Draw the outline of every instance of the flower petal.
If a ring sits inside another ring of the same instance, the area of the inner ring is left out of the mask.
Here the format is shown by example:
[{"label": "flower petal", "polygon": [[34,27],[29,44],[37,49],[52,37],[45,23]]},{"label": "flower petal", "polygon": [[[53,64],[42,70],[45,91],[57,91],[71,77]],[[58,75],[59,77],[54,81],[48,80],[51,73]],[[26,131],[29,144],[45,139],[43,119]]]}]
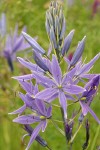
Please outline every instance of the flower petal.
[{"label": "flower petal", "polygon": [[56,57],[55,56],[54,54],[52,57],[52,74],[57,83],[60,84],[61,82],[62,74],[61,69],[58,62]]},{"label": "flower petal", "polygon": [[67,104],[66,97],[64,93],[64,91],[63,93],[60,89],[59,91],[59,101],[64,113],[64,118],[67,119],[67,111],[66,113],[67,108]]},{"label": "flower petal", "polygon": [[85,88],[75,85],[71,85],[64,87],[64,91],[71,94],[77,94],[82,93],[87,90],[83,89]]},{"label": "flower petal", "polygon": [[39,99],[46,100],[52,96],[57,92],[57,89],[53,88],[48,88],[40,92],[35,95],[35,98]]},{"label": "flower petal", "polygon": [[32,82],[22,81],[24,80],[19,80],[19,82],[24,90],[28,93],[32,95],[34,90],[34,86],[33,86]]},{"label": "flower petal", "polygon": [[55,85],[55,83],[53,82],[54,81],[49,78],[43,75],[36,72],[34,72],[35,79],[37,79],[37,80],[42,82],[44,84],[50,87]]},{"label": "flower petal", "polygon": [[32,74],[27,74],[29,75],[17,76],[12,77],[13,79],[27,81],[25,80],[30,80],[34,78],[34,75]]},{"label": "flower petal", "polygon": [[50,106],[47,110],[47,116],[46,114],[47,118],[48,118],[52,116],[52,106]]},{"label": "flower petal", "polygon": [[37,51],[42,54],[45,54],[45,51],[34,39],[26,33],[24,32],[22,32],[22,33],[24,37],[27,41],[32,47],[35,51]]},{"label": "flower petal", "polygon": [[67,53],[70,47],[70,43],[71,44],[74,33],[75,30],[72,30],[67,36],[64,41],[64,44],[61,52],[64,57],[65,53]]},{"label": "flower petal", "polygon": [[58,97],[58,93],[55,93],[55,94],[48,98],[46,99],[48,100],[44,100],[49,103],[50,103]]},{"label": "flower petal", "polygon": [[23,106],[16,110],[8,114],[12,114],[10,115],[15,114],[22,114],[22,113],[26,108],[26,104],[23,105]]},{"label": "flower petal", "polygon": [[35,139],[39,133],[42,127],[43,123],[44,122],[40,122],[38,126],[37,124],[37,126],[33,131],[29,142],[25,150],[28,150]]},{"label": "flower petal", "polygon": [[78,61],[82,55],[84,48],[86,36],[79,42],[79,43],[73,56],[70,63],[70,67],[75,65]]},{"label": "flower petal", "polygon": [[36,105],[38,109],[41,114],[41,115],[45,116],[46,114],[46,107],[44,101],[37,99],[38,100],[34,100],[36,101]]},{"label": "flower petal", "polygon": [[47,126],[47,121],[45,119],[43,122],[42,128],[42,132],[44,132]]},{"label": "flower petal", "polygon": [[90,113],[99,124],[100,124],[100,120],[99,119],[93,111],[86,103],[82,102],[80,102],[82,108],[82,112],[85,117],[89,111]]},{"label": "flower petal", "polygon": [[20,116],[14,119],[13,122],[16,122],[22,124],[32,124],[36,122],[39,122],[40,120],[40,118],[36,116],[30,115],[24,116],[26,115],[21,115],[23,116]]},{"label": "flower petal", "polygon": [[33,54],[34,54],[33,57],[36,63],[39,67],[45,71],[48,71],[49,73],[49,69],[43,60],[39,53],[34,51]]},{"label": "flower petal", "polygon": [[77,76],[78,74],[78,76],[85,73],[88,73],[93,66],[96,61],[100,58],[100,53],[98,53],[90,62],[84,65],[83,66],[80,70],[80,72],[79,70]]},{"label": "flower petal", "polygon": [[88,105],[87,108],[90,113],[99,124],[100,124],[100,120],[93,111]]},{"label": "flower petal", "polygon": [[43,72],[43,70],[35,64],[32,63],[24,60],[23,58],[17,57],[18,61],[23,65],[29,69],[33,71],[38,71]]}]

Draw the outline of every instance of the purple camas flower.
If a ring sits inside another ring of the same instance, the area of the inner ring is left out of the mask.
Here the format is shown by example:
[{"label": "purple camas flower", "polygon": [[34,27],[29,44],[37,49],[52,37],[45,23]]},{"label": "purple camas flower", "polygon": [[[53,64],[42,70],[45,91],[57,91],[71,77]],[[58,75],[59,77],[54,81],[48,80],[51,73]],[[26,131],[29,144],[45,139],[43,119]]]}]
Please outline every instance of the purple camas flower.
[{"label": "purple camas flower", "polygon": [[87,83],[85,87],[86,91],[84,92],[83,93],[81,98],[79,98],[80,104],[82,108],[82,112],[83,116],[87,116],[86,115],[89,111],[91,114],[100,125],[100,120],[99,119],[90,107],[90,105],[93,100],[93,99],[97,92],[99,84],[100,84],[100,75],[99,75],[97,76],[96,76]]},{"label": "purple camas flower", "polygon": [[25,95],[21,93],[20,94],[21,99],[24,101],[24,105],[22,107],[15,111],[9,114],[22,114],[25,109],[30,109],[32,110],[32,114],[24,115],[19,116],[12,121],[15,122],[25,125],[29,125],[37,122],[39,123],[36,127],[31,134],[31,136],[30,140],[26,149],[29,149],[30,146],[35,139],[38,135],[40,130],[42,130],[42,132],[44,132],[47,125],[48,119],[52,116],[51,111],[52,113],[52,107],[50,106],[47,107],[45,103],[41,100],[38,100],[35,96],[38,92],[38,86],[32,86],[34,85],[30,82],[31,83],[24,81],[20,81],[21,86],[22,86],[27,93]]},{"label": "purple camas flower", "polygon": [[[6,40],[5,45],[3,50],[4,56],[7,60],[9,66],[12,72],[14,70],[12,61],[16,59],[16,52],[24,50],[31,47],[30,46],[29,44],[25,42],[25,40],[22,35],[18,35],[18,27],[17,24],[13,33],[12,32],[6,36]],[[24,26],[23,30],[26,30]]]},{"label": "purple camas flower", "polygon": [[[96,61],[100,58],[100,52],[91,60],[86,64],[82,62],[82,55],[84,50],[85,42],[85,37],[79,42],[75,52],[74,53],[71,60],[67,59],[66,55],[70,47],[74,33],[73,29],[64,39],[65,31],[65,18],[64,18],[61,6],[56,2],[52,2],[50,7],[46,15],[46,28],[48,35],[50,39],[50,43],[52,43],[49,53],[43,48],[30,36],[24,32],[23,33],[24,37],[33,49],[33,57],[35,64],[29,61],[22,58],[18,57],[18,61],[27,68],[31,70],[31,74],[12,77],[15,79],[17,79],[21,86],[25,90],[26,94],[20,93],[18,94],[24,103],[24,105],[10,114],[18,114],[19,116],[13,120],[13,121],[24,125],[26,130],[30,135],[30,130],[31,130],[31,135],[30,140],[26,149],[28,150],[34,140],[37,140],[38,135],[40,130],[45,131],[46,125],[47,127],[48,120],[52,120],[52,109],[54,105],[54,100],[58,100],[59,106],[61,110],[64,126],[65,135],[63,132],[57,125],[55,125],[58,130],[65,136],[68,144],[69,142],[74,140],[75,134],[73,138],[72,135],[73,122],[76,123],[74,120],[76,116],[73,117],[72,120],[68,118],[68,100],[72,100],[74,105],[78,101],[81,106],[82,112],[79,119],[82,121],[89,111],[98,123],[100,123],[100,121],[96,115],[90,107],[92,101],[97,92],[98,87],[100,82],[100,74],[90,74],[89,72],[93,66]],[[38,123],[34,130],[30,129],[33,123]],[[68,69],[63,68],[62,64],[67,62]],[[56,55],[52,54],[52,47],[55,49]],[[31,114],[27,114],[27,109],[31,110]],[[83,85],[84,83],[84,87],[80,86],[82,82]],[[34,81],[34,86],[32,82],[32,81]],[[41,90],[38,90],[38,86],[39,88]]]}]

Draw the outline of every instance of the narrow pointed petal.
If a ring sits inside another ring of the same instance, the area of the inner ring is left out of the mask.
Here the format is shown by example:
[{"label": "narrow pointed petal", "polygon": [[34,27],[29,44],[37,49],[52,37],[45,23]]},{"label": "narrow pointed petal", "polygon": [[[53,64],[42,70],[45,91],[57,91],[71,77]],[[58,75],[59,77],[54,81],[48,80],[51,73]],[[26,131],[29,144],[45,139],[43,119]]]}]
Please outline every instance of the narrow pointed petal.
[{"label": "narrow pointed petal", "polygon": [[19,80],[19,82],[24,90],[28,93],[32,95],[33,93],[34,87],[32,83],[30,82],[25,81],[21,80]]},{"label": "narrow pointed petal", "polygon": [[64,93],[65,92],[63,92],[59,90],[59,101],[64,113],[64,118],[67,119],[67,104],[66,97]]},{"label": "narrow pointed petal", "polygon": [[36,122],[39,122],[40,120],[40,118],[36,116],[30,115],[24,116],[26,115],[21,115],[23,116],[20,116],[14,119],[13,122],[16,122],[22,124],[32,124]]},{"label": "narrow pointed petal", "polygon": [[27,74],[29,75],[17,76],[12,77],[13,79],[20,80],[24,81],[33,79],[34,77],[34,75],[32,74]]},{"label": "narrow pointed petal", "polygon": [[44,101],[37,99],[36,101],[36,105],[38,109],[41,114],[41,115],[45,116],[46,114],[46,107]]},{"label": "narrow pointed petal", "polygon": [[65,87],[64,86],[64,91],[71,94],[77,94],[82,93],[87,90],[79,86],[75,85],[70,85]]},{"label": "narrow pointed petal", "polygon": [[81,77],[89,79],[91,79],[97,75],[100,75],[98,74],[85,74],[81,75]]},{"label": "narrow pointed petal", "polygon": [[81,70],[80,68],[80,72],[79,70],[78,75],[80,75],[84,73],[88,73],[91,69],[96,61],[100,58],[100,53],[98,54],[88,63],[84,65],[83,66]]},{"label": "narrow pointed petal", "polygon": [[23,58],[17,57],[18,61],[23,65],[29,69],[33,71],[38,71],[42,72],[44,71],[37,66],[37,65],[30,62],[24,60]]},{"label": "narrow pointed petal", "polygon": [[82,55],[84,49],[86,36],[81,40],[83,41],[80,41],[73,56],[70,63],[70,67],[75,65],[78,61]]},{"label": "narrow pointed petal", "polygon": [[60,84],[61,83],[62,75],[61,69],[58,62],[56,57],[55,56],[54,54],[52,57],[52,74],[57,83]]},{"label": "narrow pointed petal", "polygon": [[19,95],[23,102],[26,103],[27,100],[26,95],[22,94],[24,93],[19,92]]},{"label": "narrow pointed petal", "polygon": [[62,85],[65,85],[69,83],[73,83],[72,79],[75,74],[76,70],[76,68],[73,68],[72,70],[65,74],[62,80]]},{"label": "narrow pointed petal", "polygon": [[45,119],[43,122],[42,128],[42,132],[44,132],[47,126],[47,121]]},{"label": "narrow pointed petal", "polygon": [[40,92],[35,95],[35,98],[45,100],[49,98],[54,95],[57,91],[57,89],[53,88],[48,88]]},{"label": "narrow pointed petal", "polygon": [[[48,146],[47,145],[47,142],[39,135],[38,134],[35,140],[44,147]],[[25,132],[26,131],[30,134],[27,134],[31,136],[34,130],[30,125],[24,125]],[[24,135],[23,139],[25,137]]]},{"label": "narrow pointed petal", "polygon": [[50,87],[54,86],[56,84],[53,82],[54,81],[49,78],[43,75],[36,72],[34,72],[35,79],[37,79],[37,80],[42,82],[44,84],[49,86]]},{"label": "narrow pointed petal", "polygon": [[29,150],[30,147],[33,142],[39,133],[42,127],[43,123],[44,122],[40,122],[40,124],[33,130],[30,140],[26,149],[24,150]]},{"label": "narrow pointed petal", "polygon": [[65,53],[67,53],[70,47],[74,33],[75,30],[72,30],[67,36],[64,41],[64,44],[61,52],[64,57]]},{"label": "narrow pointed petal", "polygon": [[82,112],[84,116],[86,116],[88,112],[88,110],[86,106],[86,103],[81,101],[80,100],[80,104],[82,108]]},{"label": "narrow pointed petal", "polygon": [[[34,111],[38,112],[38,110],[35,99],[28,94],[26,94],[25,97],[27,99],[24,99],[27,107],[28,107]],[[33,94],[33,96],[34,96],[34,95]]]},{"label": "narrow pointed petal", "polygon": [[37,82],[34,87],[34,91],[33,92],[35,96],[39,91]]},{"label": "narrow pointed petal", "polygon": [[67,100],[70,100],[75,101],[75,98],[73,96],[66,94],[65,95]]},{"label": "narrow pointed petal", "polygon": [[90,113],[99,124],[100,124],[100,120],[93,111],[88,105],[87,107],[89,108],[87,108]]},{"label": "narrow pointed petal", "polygon": [[100,120],[99,119],[89,106],[85,103],[84,102],[80,102],[82,108],[82,112],[85,117],[89,111],[90,113],[99,124],[100,124]]},{"label": "narrow pointed petal", "polygon": [[8,114],[12,114],[10,115],[15,114],[22,114],[22,113],[26,108],[26,104],[23,105],[23,106],[16,110]]},{"label": "narrow pointed petal", "polygon": [[47,116],[46,114],[47,118],[48,118],[52,116],[52,106],[50,106],[47,110]]},{"label": "narrow pointed petal", "polygon": [[58,97],[58,93],[56,92],[55,94],[45,100],[46,102],[50,103]]},{"label": "narrow pointed petal", "polygon": [[47,66],[44,62],[42,58],[38,53],[34,51],[33,53],[33,57],[36,63],[39,67],[45,71],[48,71],[49,73],[49,68]]},{"label": "narrow pointed petal", "polygon": [[24,94],[20,92],[19,95],[22,100],[26,105],[26,107],[30,108],[36,111],[37,111],[37,107],[35,102],[33,98],[28,94],[25,94],[24,96]]},{"label": "narrow pointed petal", "polygon": [[24,37],[27,41],[32,47],[34,50],[42,54],[45,54],[45,50],[36,42],[33,38],[24,32],[22,32],[22,33]]}]

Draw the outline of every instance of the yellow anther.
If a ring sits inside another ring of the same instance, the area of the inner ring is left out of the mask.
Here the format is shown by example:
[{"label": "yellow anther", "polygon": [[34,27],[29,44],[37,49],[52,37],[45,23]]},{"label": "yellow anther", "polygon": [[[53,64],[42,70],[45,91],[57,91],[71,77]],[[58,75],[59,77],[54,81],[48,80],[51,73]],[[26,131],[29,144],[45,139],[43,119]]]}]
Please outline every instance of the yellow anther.
[{"label": "yellow anther", "polygon": [[79,100],[86,100],[86,97],[83,97]]},{"label": "yellow anther", "polygon": [[60,89],[63,87],[60,85],[57,87]]},{"label": "yellow anther", "polygon": [[46,119],[46,117],[44,116],[40,116],[41,121],[42,120]]}]

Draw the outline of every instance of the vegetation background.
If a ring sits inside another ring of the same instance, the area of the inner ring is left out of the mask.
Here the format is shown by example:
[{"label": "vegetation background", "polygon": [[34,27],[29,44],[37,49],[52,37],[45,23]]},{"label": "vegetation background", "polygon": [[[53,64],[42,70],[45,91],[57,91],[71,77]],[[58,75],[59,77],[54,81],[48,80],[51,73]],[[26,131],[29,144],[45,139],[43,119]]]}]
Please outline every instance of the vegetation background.
[{"label": "vegetation background", "polygon": [[[20,66],[18,62],[13,64],[15,69],[13,74],[11,73],[8,68],[7,62],[4,58],[0,57],[0,150],[24,150],[25,146],[21,139],[25,132],[21,127],[21,126],[17,124],[12,122],[12,119],[16,116],[9,116],[8,113],[16,109],[23,104],[17,95],[17,92],[22,90],[16,80],[10,78],[15,75],[19,75],[29,73],[29,70],[28,70],[22,66]],[[86,56],[86,62],[95,56],[100,50],[100,9],[93,17],[92,10],[93,0],[74,0],[74,4],[72,6],[68,6],[65,1],[64,6],[64,13],[66,17],[67,23],[67,27],[66,34],[68,34],[70,30],[74,29],[76,30],[70,50],[70,53],[74,51],[78,41],[82,39],[85,34],[87,37],[86,44],[84,54],[84,59]],[[49,40],[48,39],[45,28],[45,13],[49,5],[50,0],[0,0],[0,14],[5,11],[7,18],[7,25],[10,30],[10,27],[14,28],[17,22],[19,26],[19,32],[22,28],[25,24],[27,27],[27,33],[34,37],[34,36],[38,36],[38,42],[46,49],[48,49]],[[52,124],[49,124],[46,131],[42,136],[47,141],[49,146],[54,150],[66,150],[66,142],[63,136],[54,128]],[[89,113],[87,117],[88,117],[90,122],[90,141],[89,145],[88,150],[96,150],[99,145],[100,147],[100,134],[99,127],[95,120],[93,119]],[[76,137],[73,146],[73,150],[81,150],[82,145],[85,141],[85,128],[84,124]],[[100,94],[98,94],[91,106],[96,113],[100,119]],[[36,141],[29,150],[39,150],[46,149],[41,147]],[[92,72],[100,73],[100,59],[95,65]],[[56,118],[59,118],[59,111],[55,109],[54,114]],[[26,145],[29,139],[28,136],[25,140]],[[23,57],[24,55],[21,51],[19,55]],[[59,122],[59,126],[63,126],[60,124]]]}]

